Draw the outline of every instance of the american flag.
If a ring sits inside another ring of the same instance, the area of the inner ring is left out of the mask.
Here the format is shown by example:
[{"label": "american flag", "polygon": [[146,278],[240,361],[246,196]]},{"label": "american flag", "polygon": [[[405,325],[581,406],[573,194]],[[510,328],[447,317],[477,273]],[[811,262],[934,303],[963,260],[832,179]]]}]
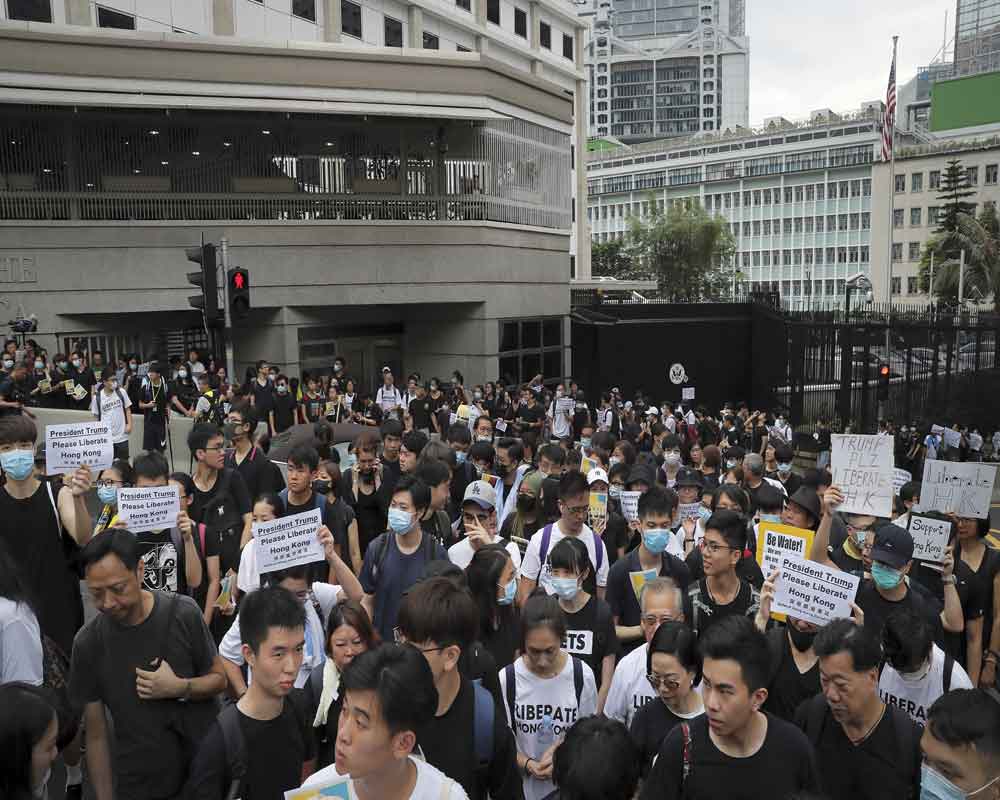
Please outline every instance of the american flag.
[{"label": "american flag", "polygon": [[897,100],[896,95],[896,56],[894,51],[888,84],[885,110],[883,119],[882,136],[882,161],[889,161],[892,156],[894,141],[894,124]]}]

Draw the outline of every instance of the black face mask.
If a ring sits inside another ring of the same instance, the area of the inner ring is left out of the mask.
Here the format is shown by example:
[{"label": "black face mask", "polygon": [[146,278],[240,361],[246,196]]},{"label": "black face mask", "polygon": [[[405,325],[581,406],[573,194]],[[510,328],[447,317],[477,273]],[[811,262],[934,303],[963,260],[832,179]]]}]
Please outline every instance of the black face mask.
[{"label": "black face mask", "polygon": [[516,504],[517,510],[522,513],[528,513],[534,510],[536,505],[536,498],[529,495],[522,495],[517,496]]},{"label": "black face mask", "polygon": [[498,477],[504,478],[507,473],[509,468],[505,465],[498,462],[494,466],[494,470]]},{"label": "black face mask", "polygon": [[792,624],[788,624],[788,631],[791,643],[800,652],[804,652],[811,648],[818,631],[805,632],[800,630]]},{"label": "black face mask", "polygon": [[331,486],[331,482],[327,480],[321,480],[317,479],[312,482],[312,489],[315,493],[324,495],[329,493]]}]

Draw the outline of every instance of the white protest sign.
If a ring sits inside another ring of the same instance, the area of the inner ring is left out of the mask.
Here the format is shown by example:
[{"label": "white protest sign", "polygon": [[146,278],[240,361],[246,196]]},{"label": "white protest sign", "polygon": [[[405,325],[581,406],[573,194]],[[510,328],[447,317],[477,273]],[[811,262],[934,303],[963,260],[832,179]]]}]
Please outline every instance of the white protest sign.
[{"label": "white protest sign", "polygon": [[502,419],[497,419],[495,422],[495,429],[499,432],[506,432],[508,427],[506,421]]},{"label": "white protest sign", "polygon": [[831,459],[833,484],[840,488],[845,498],[838,510],[842,512],[887,517],[892,515],[894,493],[892,483],[894,466],[893,449],[893,438],[886,436],[851,434],[833,434]]},{"label": "white protest sign", "polygon": [[789,556],[782,558],[772,611],[785,614],[822,626],[834,619],[851,617],[852,612],[851,605],[855,598],[860,580],[857,576],[813,562]]},{"label": "white protest sign", "polygon": [[934,424],[931,428],[931,433],[936,435],[941,436],[945,430],[944,426]]},{"label": "white protest sign", "polygon": [[640,491],[622,491],[619,496],[622,512],[627,521],[632,522],[638,520],[638,502],[641,495]]},{"label": "white protest sign", "polygon": [[682,400],[695,400],[695,387],[682,387]]},{"label": "white protest sign", "polygon": [[942,434],[945,447],[959,449],[961,441],[961,436],[960,432],[948,428],[944,429]]},{"label": "white protest sign", "polygon": [[84,464],[95,470],[103,469],[111,466],[114,457],[112,440],[108,424],[104,422],[93,421],[87,422],[52,425],[46,426],[46,474],[71,473]]},{"label": "white protest sign", "polygon": [[912,475],[909,471],[899,468],[895,468],[893,471],[892,481],[894,493],[898,495],[903,485],[912,481]]},{"label": "white protest sign", "polygon": [[921,487],[919,511],[935,510],[964,517],[986,519],[989,513],[997,466],[973,462],[961,463],[929,459],[925,461]]},{"label": "white protest sign", "polygon": [[702,506],[698,501],[693,503],[683,503],[678,505],[678,519],[683,522],[685,520],[689,518],[694,518],[696,521],[699,517],[699,510]]},{"label": "white protest sign", "polygon": [[177,486],[159,486],[143,488],[123,488],[119,490],[117,499],[119,520],[132,532],[159,531],[175,527],[180,509],[179,491]]},{"label": "white protest sign", "polygon": [[910,513],[908,529],[913,540],[913,558],[917,560],[939,564],[943,563],[946,548],[950,537],[952,525],[951,520],[940,520]]},{"label": "white protest sign", "polygon": [[564,397],[560,398],[557,398],[555,402],[555,410],[557,414],[572,414],[575,410],[576,402],[574,398],[570,397]]},{"label": "white protest sign", "polygon": [[324,547],[318,542],[317,532],[322,522],[321,510],[313,509],[309,511],[266,522],[253,524],[253,536],[256,542],[258,566],[261,574],[277,570],[325,560]]}]

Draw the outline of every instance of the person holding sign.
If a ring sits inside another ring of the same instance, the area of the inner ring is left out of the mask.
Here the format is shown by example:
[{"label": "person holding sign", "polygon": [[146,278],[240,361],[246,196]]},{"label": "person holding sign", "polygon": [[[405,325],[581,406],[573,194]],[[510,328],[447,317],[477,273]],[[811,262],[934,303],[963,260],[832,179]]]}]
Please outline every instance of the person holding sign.
[{"label": "person holding sign", "polygon": [[874,529],[880,518],[869,515],[857,514],[846,515],[847,535],[841,547],[835,548],[830,545],[832,529],[837,516],[837,510],[843,502],[844,495],[837,486],[830,486],[822,497],[822,517],[811,548],[810,559],[830,567],[854,574],[862,575],[871,571],[871,549],[874,543]]},{"label": "person holding sign", "polygon": [[598,686],[598,713],[602,713],[620,650],[610,609],[605,601],[595,597],[582,587],[591,569],[587,547],[578,539],[564,538],[550,551],[549,562],[551,572],[550,583],[566,616],[567,633],[564,639],[564,647],[568,652],[587,663],[593,672]]},{"label": "person holding sign", "polygon": [[823,693],[803,703],[796,713],[796,723],[803,729],[814,748],[824,788],[832,800],[915,800],[920,786],[920,729],[905,712],[882,702],[878,693],[879,669],[882,658],[882,650],[877,630],[868,624],[858,626],[850,619],[838,619],[825,626],[817,636],[814,647],[819,658]]},{"label": "person holding sign", "polygon": [[644,584],[657,577],[671,577],[682,590],[686,591],[691,581],[690,569],[678,556],[666,551],[669,538],[674,535],[670,529],[677,506],[677,494],[658,485],[642,495],[638,504],[639,526],[641,536],[639,545],[611,567],[608,574],[607,601],[611,609],[616,627],[616,634],[626,655],[643,643],[643,632],[639,602]]},{"label": "person holding sign", "polygon": [[677,800],[696,797],[700,800],[760,800],[765,797],[785,800],[803,792],[816,792],[820,786],[811,746],[797,727],[759,710],[767,697],[766,685],[769,669],[769,652],[765,638],[747,618],[729,617],[712,627],[698,643],[703,660],[702,695],[706,714],[675,726],[666,737],[641,792],[640,800]]},{"label": "person holding sign", "polygon": [[83,609],[78,576],[73,560],[73,551],[87,543],[93,532],[92,521],[86,502],[92,479],[89,467],[83,466],[64,476],[62,484],[41,481],[33,475],[37,429],[31,418],[23,415],[0,416],[0,464],[5,480],[0,492],[0,538],[6,543],[15,567],[31,596],[36,599],[35,611],[43,634],[49,637],[67,654],[71,651],[75,634],[83,624]]},{"label": "person holding sign", "polygon": [[[989,519],[973,519],[960,517],[956,519],[958,531],[958,543],[956,551],[960,564],[967,566],[979,583],[983,592],[982,601],[983,614],[981,650],[984,654],[981,671],[978,677],[978,686],[989,687],[996,685],[997,660],[1000,656],[1000,552],[987,546],[985,542],[990,530]],[[967,667],[972,677],[974,673],[973,656],[970,652]]]}]

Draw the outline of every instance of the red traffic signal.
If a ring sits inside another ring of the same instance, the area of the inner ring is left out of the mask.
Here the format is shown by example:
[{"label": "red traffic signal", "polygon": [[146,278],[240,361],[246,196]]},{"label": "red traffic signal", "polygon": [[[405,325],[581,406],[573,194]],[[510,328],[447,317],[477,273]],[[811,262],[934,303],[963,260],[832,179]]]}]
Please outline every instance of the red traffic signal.
[{"label": "red traffic signal", "polygon": [[879,370],[879,374],[881,378],[885,379],[889,378],[890,374],[890,366],[887,364],[881,364]]},{"label": "red traffic signal", "polygon": [[232,319],[243,319],[249,314],[250,306],[250,280],[249,271],[241,267],[236,267],[228,270],[227,275],[230,314]]}]

